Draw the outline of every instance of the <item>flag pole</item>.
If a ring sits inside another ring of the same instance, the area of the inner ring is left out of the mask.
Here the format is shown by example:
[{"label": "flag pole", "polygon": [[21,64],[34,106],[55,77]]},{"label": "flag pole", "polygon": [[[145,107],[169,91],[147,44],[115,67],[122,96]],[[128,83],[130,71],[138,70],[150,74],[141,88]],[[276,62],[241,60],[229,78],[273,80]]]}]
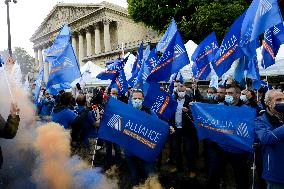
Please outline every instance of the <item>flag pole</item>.
[{"label": "flag pole", "polygon": [[122,49],[122,58],[124,58],[124,42],[122,42],[121,51]]},{"label": "flag pole", "polygon": [[13,104],[15,102],[11,89],[7,74],[5,67],[4,69],[4,75],[7,85],[9,92],[12,102]]}]

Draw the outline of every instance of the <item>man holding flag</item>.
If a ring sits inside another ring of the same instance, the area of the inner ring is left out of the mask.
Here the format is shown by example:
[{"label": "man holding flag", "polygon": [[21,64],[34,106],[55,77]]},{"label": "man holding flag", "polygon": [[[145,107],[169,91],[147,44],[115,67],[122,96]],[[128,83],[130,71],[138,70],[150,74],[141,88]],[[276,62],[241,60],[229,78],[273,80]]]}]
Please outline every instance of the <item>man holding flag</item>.
[{"label": "man holding flag", "polygon": [[[157,118],[147,106],[143,106],[144,94],[142,90],[135,90],[132,95],[131,106],[123,103],[113,98],[109,99],[105,107],[103,116],[100,123],[99,136],[101,138],[115,143],[121,145],[124,149],[126,161],[130,171],[130,179],[132,186],[134,186],[140,183],[141,179],[147,179],[154,171],[154,162],[162,149],[167,138],[169,130],[169,127],[167,123]],[[139,173],[139,165],[142,165],[143,173]]]},{"label": "man holding flag", "polygon": [[[241,92],[240,88],[237,86],[231,86],[226,89],[225,102],[227,106],[219,105],[213,105],[198,103],[192,105],[192,111],[196,128],[198,129],[198,135],[200,140],[207,138],[214,143],[207,149],[208,159],[208,188],[218,189],[221,176],[226,163],[230,163],[233,169],[236,187],[236,189],[249,189],[249,165],[248,161],[249,153],[253,151],[254,135],[254,125],[253,121],[256,115],[255,110],[243,105],[242,101],[240,100]],[[242,118],[239,116],[235,116],[242,113],[245,114],[246,118]]]},{"label": "man holding flag", "polygon": [[[192,121],[189,109],[189,104],[192,100],[186,93],[186,88],[182,83],[177,87],[177,91],[175,93],[175,98],[178,104],[175,113],[170,122],[173,127],[175,128],[175,132],[173,136],[173,154],[175,157],[176,168],[178,172],[182,172],[184,168],[183,155],[186,157],[187,163],[187,168],[188,174],[190,178],[196,178],[196,162],[198,155],[198,142],[197,133]],[[183,153],[182,149],[186,149]]]}]

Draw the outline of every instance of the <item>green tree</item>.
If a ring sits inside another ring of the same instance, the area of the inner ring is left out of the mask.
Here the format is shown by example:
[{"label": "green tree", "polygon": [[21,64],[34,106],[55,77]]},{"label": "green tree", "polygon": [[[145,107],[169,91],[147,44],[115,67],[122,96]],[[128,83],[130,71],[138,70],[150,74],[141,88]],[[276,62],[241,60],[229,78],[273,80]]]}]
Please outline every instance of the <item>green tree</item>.
[{"label": "green tree", "polygon": [[[190,39],[198,43],[202,41],[207,35],[214,31],[220,43],[228,29],[236,18],[241,15],[250,4],[252,0],[155,0],[157,1],[149,0],[127,0],[128,4],[128,11],[130,15],[135,22],[142,22],[146,25],[162,33],[164,32],[170,22],[171,18],[175,18],[184,40],[186,41]],[[280,8],[283,16],[284,10],[284,0],[278,0]]]}]

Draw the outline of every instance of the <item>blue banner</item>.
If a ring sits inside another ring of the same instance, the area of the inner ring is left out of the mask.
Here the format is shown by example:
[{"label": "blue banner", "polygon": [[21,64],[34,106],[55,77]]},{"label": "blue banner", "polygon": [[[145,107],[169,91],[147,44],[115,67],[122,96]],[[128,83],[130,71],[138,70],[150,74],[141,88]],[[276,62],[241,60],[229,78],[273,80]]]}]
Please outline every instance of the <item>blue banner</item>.
[{"label": "blue banner", "polygon": [[168,45],[167,48],[159,60],[156,66],[151,72],[147,79],[148,82],[152,82],[169,81],[170,78],[172,74],[177,73],[185,66],[190,63],[184,44],[181,37],[180,32],[179,34],[178,30]]},{"label": "blue banner", "polygon": [[263,45],[262,52],[263,58],[262,67],[265,68],[266,68],[274,64],[275,64],[275,58],[277,54],[281,44],[284,44],[284,27],[283,23],[281,23],[276,26],[274,26],[271,28],[265,31],[264,38],[262,45]]},{"label": "blue banner", "polygon": [[277,0],[253,0],[253,1],[246,12],[246,14],[241,25],[238,25],[242,27],[241,28],[240,45],[242,49],[243,48],[247,56],[250,57],[252,56],[247,49],[251,48],[250,45],[253,41],[257,39],[259,35],[263,33],[266,30],[278,24],[283,22],[283,19],[278,5]]},{"label": "blue banner", "polygon": [[123,147],[134,155],[148,162],[152,162],[156,159],[163,147],[168,135],[169,127],[167,123],[157,118],[139,110],[132,107],[131,106],[117,100],[110,98],[106,105],[104,113],[101,122],[98,136],[103,139],[113,142]]},{"label": "blue banner", "polygon": [[230,69],[233,62],[244,55],[243,51],[242,50],[239,46],[239,41],[241,30],[240,32],[240,27],[243,21],[245,14],[244,12],[240,17],[237,18],[231,26],[226,34],[218,51],[212,63],[212,65],[218,77],[220,77]]},{"label": "blue banner", "polygon": [[255,134],[254,131],[255,125],[254,121],[256,117],[255,109],[245,106],[240,107],[234,106],[217,105],[201,103],[194,103],[191,108],[195,126],[198,132],[199,140],[207,138],[217,143],[228,151],[234,152],[239,151],[248,151],[252,153]]},{"label": "blue banner", "polygon": [[166,120],[168,120],[172,117],[176,110],[177,106],[177,101],[172,97],[171,93],[167,93],[167,92],[160,89],[160,85],[155,83],[151,83],[148,90],[148,95],[146,95],[143,104],[145,105],[152,108],[150,109],[160,117]]},{"label": "blue banner", "polygon": [[211,72],[211,70],[210,63],[209,63],[201,69],[198,69],[196,64],[194,63],[192,66],[192,72],[195,79],[204,80],[206,80],[208,76]]}]

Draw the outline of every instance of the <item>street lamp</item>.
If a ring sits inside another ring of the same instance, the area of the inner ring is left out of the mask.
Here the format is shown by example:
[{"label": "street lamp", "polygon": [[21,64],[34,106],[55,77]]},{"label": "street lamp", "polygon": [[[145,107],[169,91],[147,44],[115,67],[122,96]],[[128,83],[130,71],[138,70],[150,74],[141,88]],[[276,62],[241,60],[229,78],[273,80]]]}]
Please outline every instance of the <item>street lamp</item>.
[{"label": "street lamp", "polygon": [[[6,0],[4,1],[7,6],[7,17],[8,33],[8,46],[9,56],[12,57],[12,52],[11,43],[11,39],[10,24],[9,9],[9,3],[12,1],[10,0]],[[13,3],[17,3],[17,0],[13,0]]]}]

